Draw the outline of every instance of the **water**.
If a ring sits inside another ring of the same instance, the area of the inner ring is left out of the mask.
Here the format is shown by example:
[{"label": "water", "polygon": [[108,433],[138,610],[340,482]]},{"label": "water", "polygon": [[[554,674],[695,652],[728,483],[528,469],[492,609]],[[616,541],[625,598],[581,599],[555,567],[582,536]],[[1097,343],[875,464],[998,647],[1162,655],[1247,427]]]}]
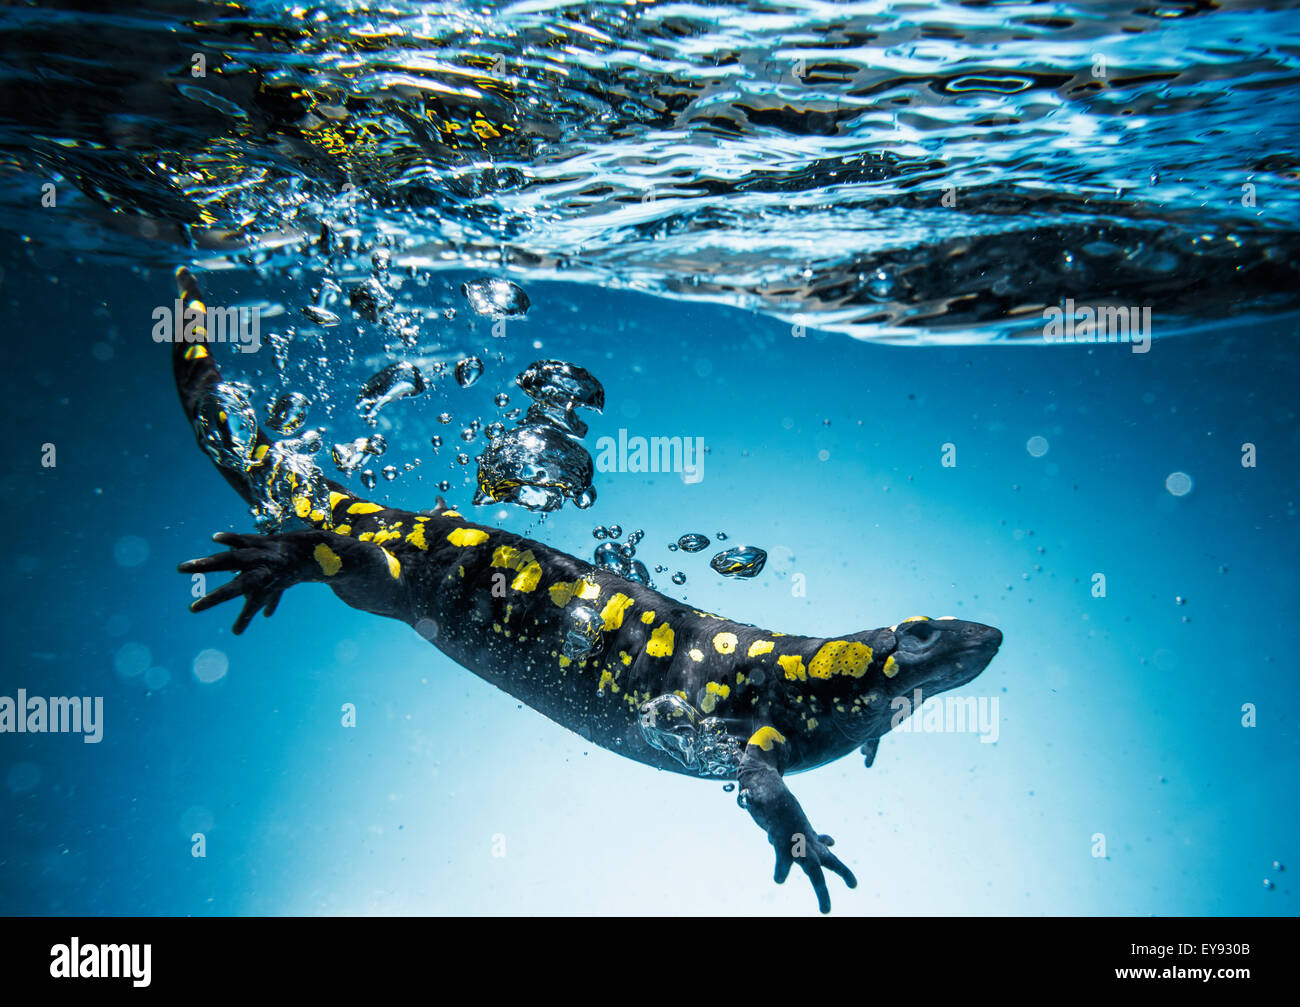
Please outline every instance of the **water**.
[{"label": "water", "polygon": [[[722,783],[657,772],[582,740],[460,668],[407,628],[347,607],[320,586],[298,586],[236,638],[226,609],[190,615],[193,585],[175,564],[213,551],[213,531],[253,532],[255,517],[213,468],[243,471],[257,446],[249,424],[276,415],[288,474],[320,473],[378,501],[419,511],[442,495],[474,521],[518,531],[590,561],[596,549],[694,607],[789,633],[846,634],[926,613],[997,625],[1006,642],[987,670],[957,693],[996,707],[996,733],[890,732],[868,770],[856,754],[787,782],[861,883],[830,888],[836,913],[1295,914],[1290,864],[1297,860],[1296,576],[1297,182],[1294,12],[1278,7],[1090,5],[665,7],[515,5],[350,13],[259,4],[129,16],[21,9],[0,20],[6,60],[0,295],[10,354],[0,406],[9,452],[2,478],[10,570],[1,587],[8,649],[0,694],[103,696],[103,739],[0,733],[0,910],[13,913],[814,913],[804,880],[771,885],[771,848]],[[195,267],[211,306],[258,306],[261,329],[212,348],[228,380],[207,409],[210,458],[187,432],[153,314],[173,303],[176,264]],[[569,459],[592,458],[590,499],[572,484],[475,506],[480,457],[534,426]],[[1046,341],[1044,308],[1150,307],[1149,342]],[[636,471],[619,435],[702,443],[693,473]],[[568,400],[534,396],[516,378],[545,360],[583,368]],[[734,755],[701,711],[688,740],[700,764],[728,767]],[[709,560],[735,548],[767,554],[753,579],[719,576]],[[258,520],[292,520],[292,494],[275,487]]]}]

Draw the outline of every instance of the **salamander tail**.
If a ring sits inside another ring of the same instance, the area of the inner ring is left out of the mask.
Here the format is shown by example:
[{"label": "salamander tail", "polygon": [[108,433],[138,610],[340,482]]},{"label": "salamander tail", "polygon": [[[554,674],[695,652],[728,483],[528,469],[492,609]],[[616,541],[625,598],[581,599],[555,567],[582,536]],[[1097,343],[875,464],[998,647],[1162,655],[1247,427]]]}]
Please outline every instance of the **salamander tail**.
[{"label": "salamander tail", "polygon": [[207,310],[198,282],[187,268],[177,268],[175,279],[184,317],[177,319],[172,345],[174,379],[183,408],[199,443],[226,480],[244,500],[262,512],[280,518],[298,517],[317,525],[328,526],[328,508],[340,498],[355,499],[343,486],[324,477],[319,468],[305,455],[281,452],[258,425],[254,409],[242,390],[226,383],[213,357],[206,327]]}]

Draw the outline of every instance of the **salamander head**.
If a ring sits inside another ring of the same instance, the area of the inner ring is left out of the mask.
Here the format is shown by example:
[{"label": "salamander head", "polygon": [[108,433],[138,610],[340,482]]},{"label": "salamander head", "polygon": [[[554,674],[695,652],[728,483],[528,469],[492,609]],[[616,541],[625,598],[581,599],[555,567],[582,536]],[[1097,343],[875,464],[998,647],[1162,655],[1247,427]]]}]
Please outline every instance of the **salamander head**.
[{"label": "salamander head", "polygon": [[1002,633],[994,627],[950,618],[913,617],[890,629],[894,643],[886,669],[892,692],[896,695],[909,694],[918,687],[929,697],[972,681],[989,663],[1002,644]]},{"label": "salamander head", "polygon": [[852,712],[836,714],[835,722],[844,734],[858,743],[879,738],[889,731],[896,707],[893,700],[905,696],[911,705],[919,689],[923,700],[969,682],[982,672],[996,654],[1002,642],[1002,633],[994,627],[949,618],[932,620],[926,617],[913,617],[893,627],[877,630],[862,638],[875,652],[875,662],[882,662],[883,680],[875,676],[861,680],[868,686],[870,701],[860,706],[855,702]]}]

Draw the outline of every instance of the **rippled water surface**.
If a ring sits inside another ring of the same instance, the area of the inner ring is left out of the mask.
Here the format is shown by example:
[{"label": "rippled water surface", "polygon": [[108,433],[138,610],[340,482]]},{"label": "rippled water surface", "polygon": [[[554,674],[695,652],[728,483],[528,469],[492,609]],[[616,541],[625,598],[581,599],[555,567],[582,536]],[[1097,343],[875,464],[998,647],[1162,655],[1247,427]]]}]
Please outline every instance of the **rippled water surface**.
[{"label": "rippled water surface", "polygon": [[1163,333],[1219,316],[1293,308],[1297,281],[1299,16],[1289,2],[1051,3],[622,3],[412,4],[154,3],[92,14],[77,4],[8,7],[0,17],[5,105],[0,144],[11,179],[2,196],[9,228],[42,232],[39,180],[55,179],[78,218],[60,238],[84,250],[169,262],[188,247],[248,262],[303,261],[327,228],[346,249],[385,233],[402,260],[445,266],[475,261],[526,276],[566,276],[748,307],[864,339],[980,341],[1041,334],[1043,307],[1073,301],[1153,306]]}]

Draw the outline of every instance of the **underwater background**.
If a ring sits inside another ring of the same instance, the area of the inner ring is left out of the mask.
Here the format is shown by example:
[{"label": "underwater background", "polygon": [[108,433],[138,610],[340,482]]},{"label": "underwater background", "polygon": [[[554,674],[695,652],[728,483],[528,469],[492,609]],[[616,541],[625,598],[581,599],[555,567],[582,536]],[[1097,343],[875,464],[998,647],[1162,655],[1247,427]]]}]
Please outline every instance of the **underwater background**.
[{"label": "underwater background", "polygon": [[[857,754],[787,781],[860,885],[830,882],[835,914],[1292,915],[1300,822],[1296,501],[1300,480],[1295,52],[1296,15],[1291,4],[888,5],[394,5],[174,5],[99,11],[84,3],[5,9],[0,269],[3,591],[0,696],[103,696],[103,737],[0,733],[0,911],[9,914],[815,914],[805,879],[772,885],[772,848],[722,784],[654,771],[592,745],[474,677],[404,626],[347,608],[322,585],[298,586],[236,638],[231,606],[191,615],[191,583],[176,563],[213,552],[213,531],[252,531],[255,519],[194,442],[150,318],[174,299],[173,267],[191,265],[213,304],[259,307],[261,348],[215,347],[221,368],[267,397],[291,388],[310,399],[307,426],[325,428],[321,468],[369,498],[418,511],[443,495],[471,518],[591,557],[596,526],[645,531],[636,551],[660,590],[707,611],[789,633],[830,636],[946,614],[999,627],[1002,651],[960,694],[996,705],[996,739],[973,732],[890,732],[869,770]],[[484,433],[462,443],[459,431],[527,404],[514,376],[548,357],[587,367],[606,389],[583,445],[607,436],[703,438],[703,476],[597,470],[594,505],[541,514],[503,503],[471,507]],[[388,403],[377,417],[394,473],[370,490],[333,469],[328,445],[373,433],[352,406],[365,379],[396,359],[451,365],[474,354],[484,373],[466,388],[434,366],[425,392]],[[1065,300],[1153,307],[1151,346],[1044,341],[1042,309]],[[386,283],[416,336],[358,318],[338,294],[372,273],[375,248],[392,252]],[[519,317],[476,313],[461,286],[490,275],[518,283],[532,303]],[[720,534],[769,553],[757,578],[723,578],[708,567]],[[697,555],[667,548],[692,531],[716,540]],[[208,77],[192,76],[191,51],[208,52]]]}]

